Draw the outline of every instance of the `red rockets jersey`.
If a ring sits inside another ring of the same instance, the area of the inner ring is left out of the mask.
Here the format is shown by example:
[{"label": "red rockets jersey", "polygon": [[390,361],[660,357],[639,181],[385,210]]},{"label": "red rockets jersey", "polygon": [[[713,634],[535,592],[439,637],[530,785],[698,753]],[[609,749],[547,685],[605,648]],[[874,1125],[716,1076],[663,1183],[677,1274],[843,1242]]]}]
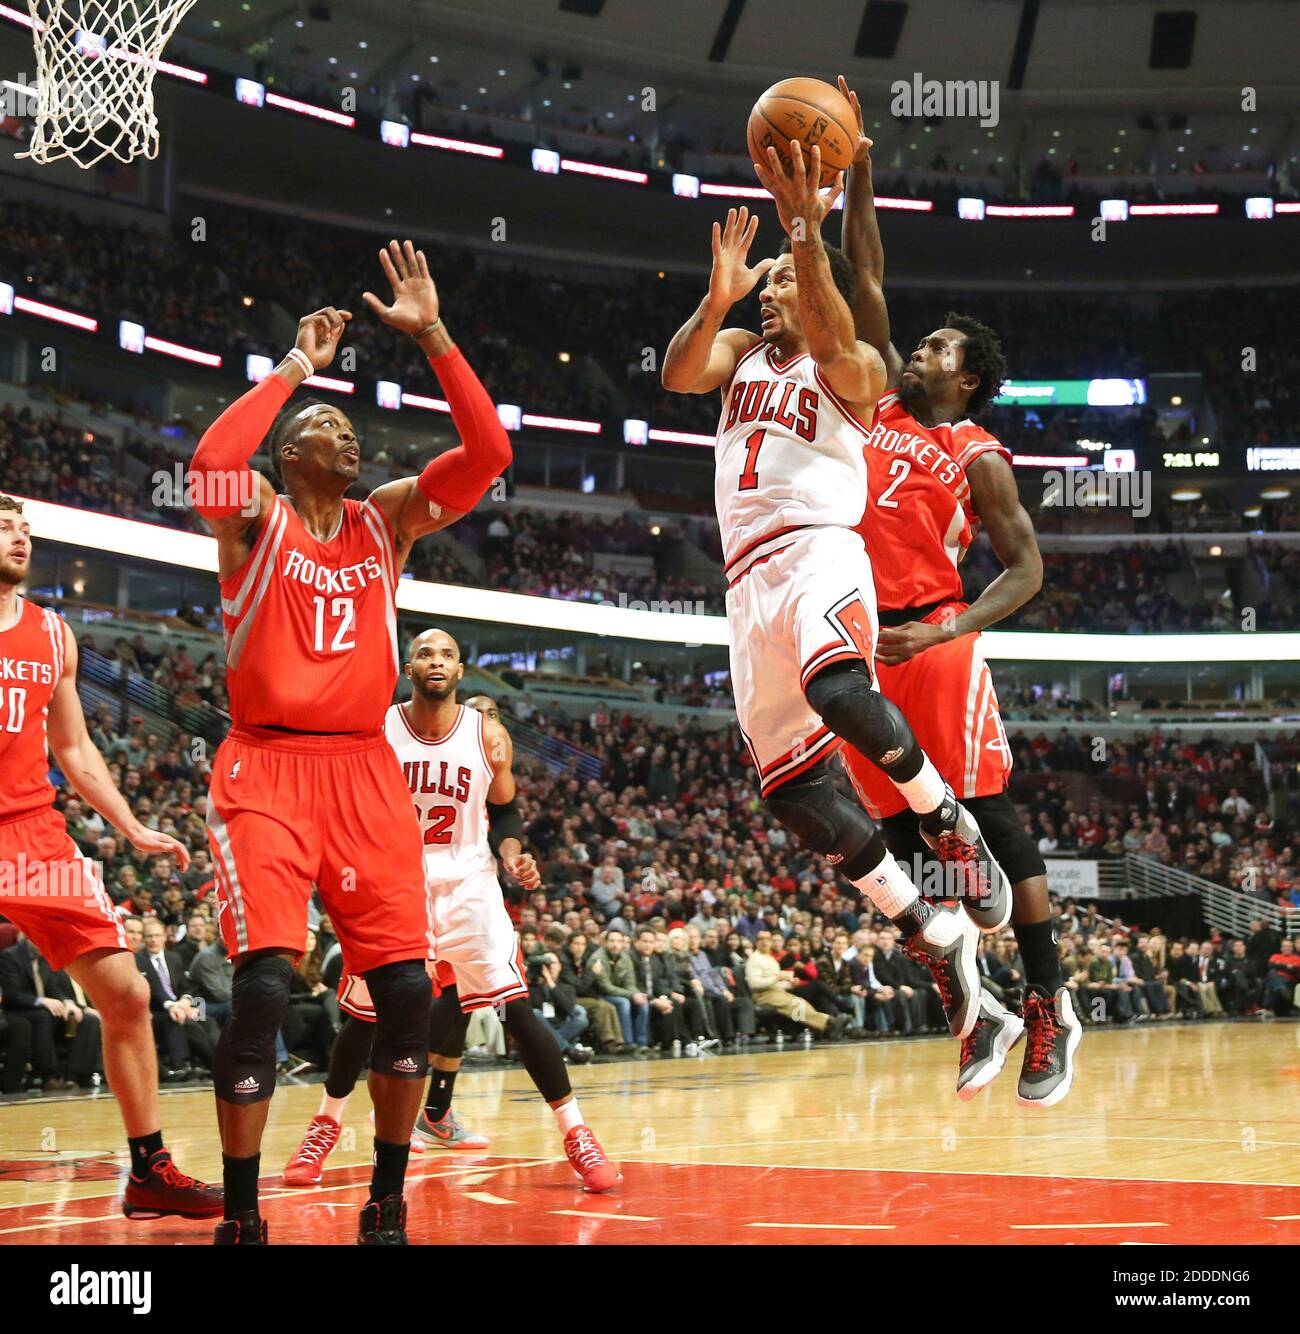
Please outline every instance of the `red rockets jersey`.
[{"label": "red rockets jersey", "polygon": [[394,541],[384,515],[372,501],[344,500],[339,528],[327,542],[318,541],[307,529],[286,496],[276,496],[245,566],[221,583],[230,711],[235,724],[320,733],[372,732],[382,728],[400,669],[396,632]]},{"label": "red rockets jersey", "polygon": [[52,611],[19,598],[20,619],[0,636],[0,821],[6,821],[51,806],[56,795],[49,779],[47,728],[49,702],[64,671],[66,648],[64,621]]},{"label": "red rockets jersey", "polygon": [[964,469],[984,452],[997,451],[1010,461],[1010,453],[998,440],[971,420],[925,428],[902,405],[896,388],[881,396],[865,441],[869,502],[858,530],[864,538],[871,561],[879,611],[922,606],[962,597],[958,561],[972,539],[969,485]]}]

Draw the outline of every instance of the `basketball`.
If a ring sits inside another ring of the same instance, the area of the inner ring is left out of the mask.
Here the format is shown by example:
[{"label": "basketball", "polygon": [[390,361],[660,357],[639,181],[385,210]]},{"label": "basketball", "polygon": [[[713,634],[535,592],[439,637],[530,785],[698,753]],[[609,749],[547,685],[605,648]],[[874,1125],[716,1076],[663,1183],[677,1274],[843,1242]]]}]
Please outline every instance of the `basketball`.
[{"label": "basketball", "polygon": [[766,148],[775,146],[784,168],[789,170],[791,163],[791,142],[798,140],[806,154],[815,146],[820,147],[822,159],[820,186],[825,187],[831,184],[837,174],[851,166],[857,135],[856,117],[848,101],[836,86],[814,78],[796,77],[783,80],[769,87],[757,100],[750,114],[747,130],[747,143],[752,160],[766,162]]}]

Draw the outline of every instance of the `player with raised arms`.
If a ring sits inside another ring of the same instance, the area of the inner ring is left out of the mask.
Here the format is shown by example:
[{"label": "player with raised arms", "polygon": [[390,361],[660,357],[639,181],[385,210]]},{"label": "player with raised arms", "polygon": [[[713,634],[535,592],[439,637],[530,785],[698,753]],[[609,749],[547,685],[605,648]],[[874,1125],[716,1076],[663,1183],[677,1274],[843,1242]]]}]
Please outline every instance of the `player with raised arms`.
[{"label": "player with raised arms", "polygon": [[[33,548],[30,526],[20,501],[0,494],[0,915],[18,926],[54,970],[64,970],[77,982],[100,1016],[105,1070],[124,1122],[131,1156],[122,1205],[126,1217],[210,1218],[222,1213],[222,1191],[184,1175],[174,1166],[159,1129],[157,1058],[149,1009],[149,990],[129,949],[123,926],[103,885],[101,868],[87,860],[70,838],[49,777],[51,753],[69,787],[141,852],[170,855],[183,872],[191,861],[188,850],[175,839],[144,827],[113,783],[105,761],[89,737],[76,685],[78,650],[72,630],[58,615],[19,596],[16,589],[30,574]],[[40,1002],[61,1020],[63,1002],[51,999]]]},{"label": "player with raised arms", "polygon": [[[517,809],[511,737],[501,723],[455,699],[465,669],[456,639],[440,629],[428,629],[412,641],[404,671],[412,686],[412,701],[389,708],[384,729],[401,767],[423,835],[423,854],[436,964],[454,974],[433,1007],[428,1046],[434,1064],[427,1102],[414,1131],[421,1139],[449,1147],[486,1148],[486,1143],[460,1142],[449,1110],[471,1011],[500,1006],[505,1028],[519,1046],[526,1070],[555,1115],[567,1158],[589,1193],[610,1191],[622,1179],[583,1120],[558,1043],[531,1008],[526,967],[497,876],[496,859],[528,890],[542,883],[533,858],[522,850],[523,827]],[[374,1013],[365,978],[344,977],[339,1002],[351,1018],[336,1043],[321,1109],[284,1173],[288,1186],[319,1183],[322,1162],[337,1141],[342,1113],[373,1031]]]},{"label": "player with raised arms", "polygon": [[[425,1076],[431,983],[425,965],[431,939],[421,857],[422,833],[383,725],[402,663],[397,641],[396,588],[413,542],[461,518],[512,459],[510,446],[491,399],[448,333],[423,251],[392,241],[379,257],[393,294],[389,305],[367,291],[364,301],[385,323],[417,340],[441,384],[461,441],[418,475],[382,484],[364,502],[344,498],[359,473],[362,449],[350,420],[332,404],[311,401],[284,406],[301,381],[330,365],[351,313],[328,306],[301,319],[296,344],[271,375],[225,411],[200,440],[191,466],[197,506],[217,537],[232,727],[215,758],[207,825],[218,885],[220,927],[235,965],[231,1015],[217,1047],[214,1075],[226,1192],[219,1244],[260,1244],[267,1235],[257,1207],[260,1143],[275,1082],[274,1040],[287,1011],[293,962],[305,947],[309,898],[317,888],[342,945],[345,971],[365,977],[377,1013],[368,1084],[376,1111],[374,1169],[357,1236],[361,1244],[406,1244],[403,1181]],[[247,466],[265,439],[284,494]]]},{"label": "player with raised arms", "polygon": [[[1006,894],[1005,881],[983,847],[977,827],[917,743],[902,713],[878,691],[873,673],[877,626],[870,562],[858,526],[867,498],[861,420],[869,418],[886,383],[880,353],[855,337],[850,309],[853,276],[844,256],[823,242],[819,228],[834,198],[819,192],[820,151],[814,146],[807,170],[799,143],[792,143],[790,171],[783,169],[774,149],[754,169],[773,196],[787,238],[778,257],[746,263],[758,224],[745,209],[729,211],[725,227],[713,226],[713,264],[707,296],[670,343],[661,372],[664,388],[686,393],[722,392],[716,447],[715,499],[724,548],[732,680],[739,722],[758,772],[760,790],[772,814],[810,849],[822,854],[897,925],[910,950],[933,968],[952,1033],[965,1038],[978,1018],[977,928],[962,907],[940,910],[922,900],[862,806],[834,786],[829,760],[845,739],[872,758],[918,816],[925,835],[951,857],[958,843],[977,860],[985,894]],[[730,309],[766,278],[760,294],[761,332],[720,328]]]},{"label": "player with raised arms", "polygon": [[[1064,983],[1050,917],[1046,866],[1006,792],[1011,756],[979,634],[1031,599],[1042,585],[1042,564],[1031,520],[1020,502],[1007,448],[973,420],[997,394],[1007,367],[995,332],[977,320],[948,313],[943,326],[921,338],[906,363],[893,344],[883,286],[884,256],[873,196],[870,148],[857,99],[841,76],[840,87],[857,113],[859,140],[848,178],[841,237],[856,278],[853,312],[856,335],[873,346],[885,361],[888,389],[878,402],[867,439],[869,504],[860,529],[870,553],[882,626],[876,659],[881,691],[906,713],[922,745],[979,823],[992,851],[1013,884],[1009,913],[1027,970],[1023,1019],[984,992],[979,1023],[963,1044],[957,1090],[967,1100],[996,1077],[1023,1029],[1028,1035],[1016,1100],[1023,1106],[1048,1107],[1065,1097],[1073,1082],[1073,1057],[1083,1032]],[[886,841],[896,856],[914,864],[927,853],[916,822],[867,758],[848,747],[842,755],[861,796],[881,819]],[[957,564],[981,524],[1005,570],[968,607]],[[971,909],[986,930],[1004,926],[1008,915]]]}]

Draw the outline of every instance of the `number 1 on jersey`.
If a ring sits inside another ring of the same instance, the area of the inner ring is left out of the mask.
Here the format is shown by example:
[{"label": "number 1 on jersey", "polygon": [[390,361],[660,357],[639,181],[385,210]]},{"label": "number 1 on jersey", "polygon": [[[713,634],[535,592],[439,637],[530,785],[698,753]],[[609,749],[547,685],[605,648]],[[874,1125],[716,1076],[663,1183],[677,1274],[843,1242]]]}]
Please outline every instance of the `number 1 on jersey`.
[{"label": "number 1 on jersey", "polygon": [[758,455],[763,443],[767,428],[761,428],[751,433],[746,440],[746,452],[745,467],[740,475],[738,489],[742,491],[758,489],[757,462]]}]

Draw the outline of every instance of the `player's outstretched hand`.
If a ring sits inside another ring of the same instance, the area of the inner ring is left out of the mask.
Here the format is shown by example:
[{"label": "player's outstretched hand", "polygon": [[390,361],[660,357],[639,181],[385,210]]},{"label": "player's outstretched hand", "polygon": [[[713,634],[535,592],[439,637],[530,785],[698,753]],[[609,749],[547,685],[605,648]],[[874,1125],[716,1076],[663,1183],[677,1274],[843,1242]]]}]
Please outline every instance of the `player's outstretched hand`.
[{"label": "player's outstretched hand", "polygon": [[127,836],[132,845],[139,851],[155,855],[169,855],[175,860],[178,870],[182,872],[188,868],[191,860],[190,852],[182,843],[168,835],[151,830],[142,825],[129,832]]},{"label": "player's outstretched hand", "polygon": [[517,880],[524,889],[531,890],[538,888],[541,883],[541,877],[534,858],[531,854],[524,853],[503,859],[506,871]]},{"label": "player's outstretched hand", "polygon": [[782,227],[795,242],[804,240],[820,232],[823,221],[844,188],[843,172],[838,174],[833,185],[825,191],[819,189],[821,170],[821,155],[819,146],[813,145],[806,166],[802,147],[798,141],[791,141],[791,169],[787,174],[774,147],[768,146],[765,163],[754,163],[755,172],[760,182],[774,198]]},{"label": "player's outstretched hand", "polygon": [[330,365],[336,353],[339,341],[346,324],[352,317],[351,312],[337,309],[331,306],[313,312],[303,317],[299,322],[296,347],[307,355],[316,370],[321,370]]},{"label": "player's outstretched hand", "polygon": [[724,226],[715,221],[712,226],[712,251],[713,261],[709,287],[709,298],[721,309],[727,309],[749,294],[776,261],[772,257],[764,258],[751,268],[746,262],[758,225],[758,218],[745,207],[729,209]]},{"label": "player's outstretched hand", "polygon": [[840,91],[850,104],[856,117],[858,135],[853,160],[853,166],[865,166],[869,171],[871,164],[870,152],[874,142],[866,136],[862,109],[856,92],[850,89],[844,76],[840,75],[837,80]]},{"label": "player's outstretched hand", "polygon": [[440,304],[436,287],[430,275],[425,254],[416,250],[409,239],[401,244],[394,240],[379,252],[380,263],[392,289],[393,302],[386,306],[373,292],[365,291],[362,296],[369,308],[386,324],[406,334],[416,335],[439,320]]}]

